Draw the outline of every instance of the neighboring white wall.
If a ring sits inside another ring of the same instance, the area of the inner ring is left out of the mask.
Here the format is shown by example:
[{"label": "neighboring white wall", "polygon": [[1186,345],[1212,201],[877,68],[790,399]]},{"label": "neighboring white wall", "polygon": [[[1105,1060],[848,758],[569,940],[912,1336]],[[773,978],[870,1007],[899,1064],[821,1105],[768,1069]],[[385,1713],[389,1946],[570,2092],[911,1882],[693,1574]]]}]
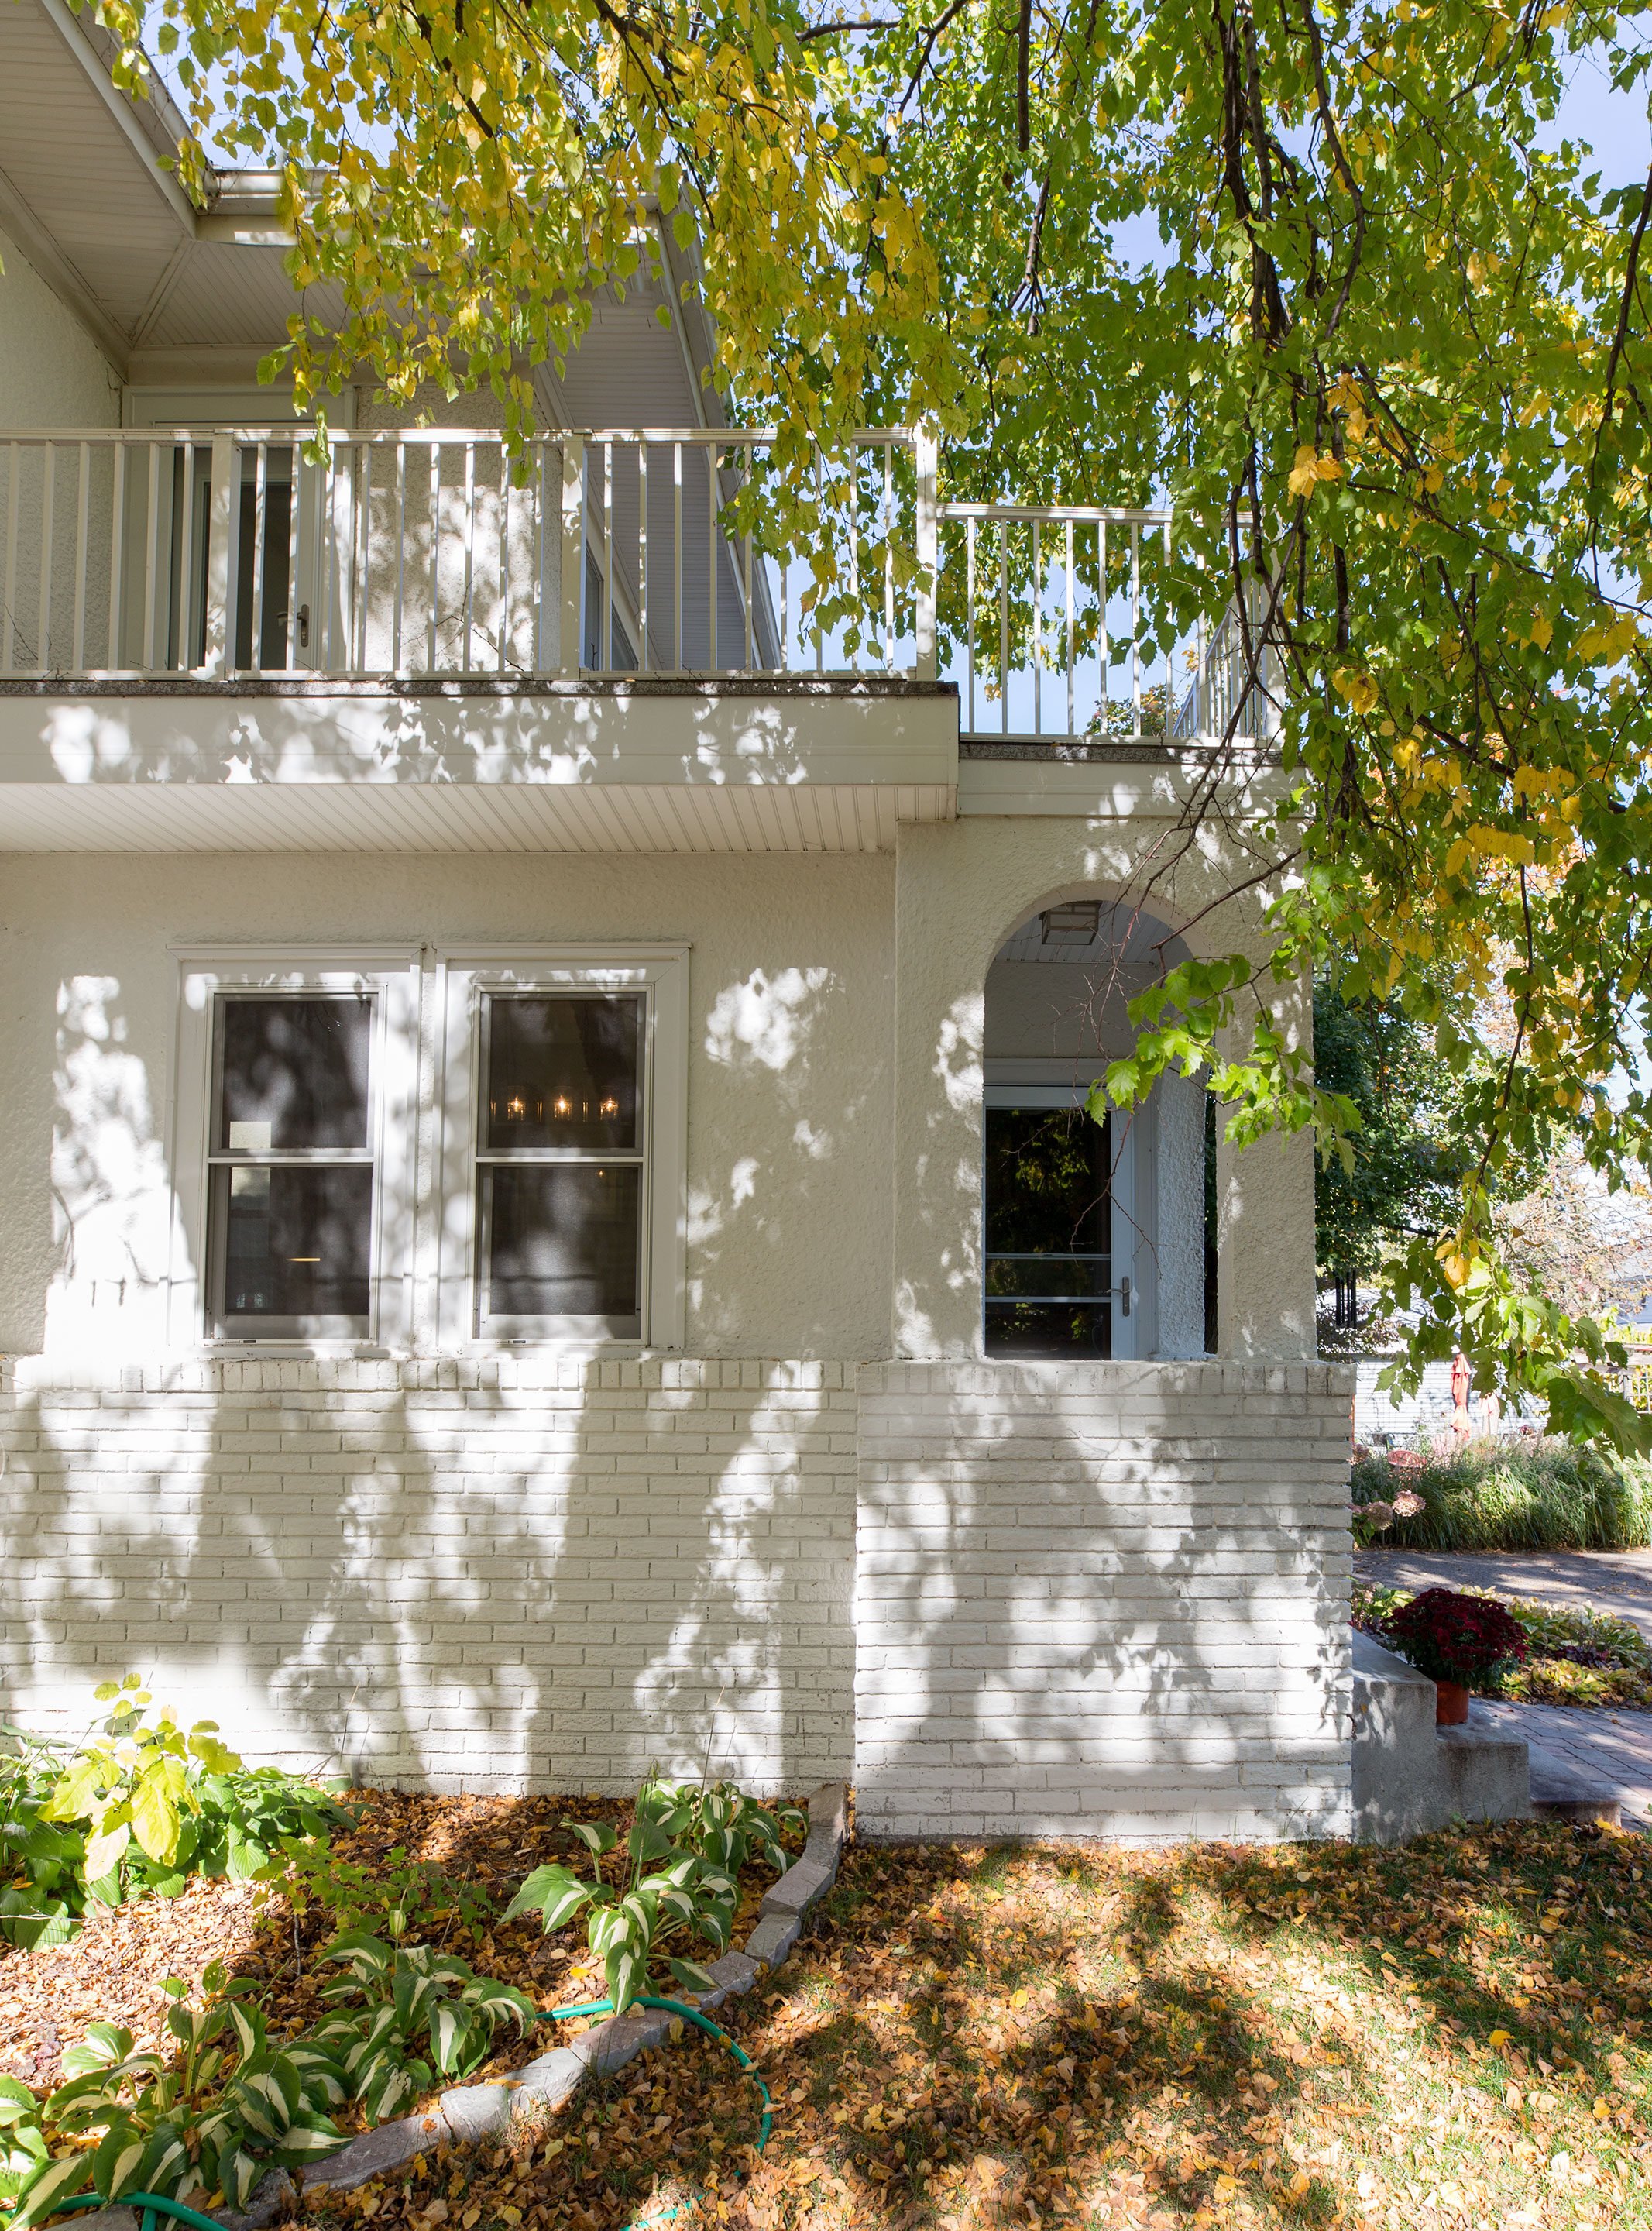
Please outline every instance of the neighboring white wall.
[{"label": "neighboring white wall", "polygon": [[137,1669],[186,1722],[207,1715],[248,1757],[437,1789],[628,1790],[653,1765],[671,1775],[728,1774],[757,1788],[800,1790],[851,1769],[855,1415],[852,1367],[701,1362],[563,1364],[543,1355],[468,1363],[234,1362],[72,1371],[33,1361],[0,1367],[0,1441],[8,1471],[0,1516],[0,1717],[66,1731],[84,1728],[94,1684]]},{"label": "neighboring white wall", "polygon": [[7,1245],[0,1253],[0,1351],[140,1355],[162,1345],[171,1215],[168,1112],[179,975],[169,944],[691,942],[687,1346],[696,1355],[864,1358],[887,1353],[891,1264],[892,860],[885,857],[277,856],[16,856],[0,857],[0,1200],[6,1205]]},{"label": "neighboring white wall", "polygon": [[0,232],[0,429],[110,427],[119,424],[120,382],[113,367],[82,325],[56,295],[10,237]]},{"label": "neighboring white wall", "polygon": [[869,1366],[861,1374],[856,1706],[857,1818],[864,1833],[890,1836],[1101,1835],[1135,1841],[1345,1834],[1350,1827],[1348,1607],[1352,1568],[1346,1488],[1347,1374],[1326,1366],[991,1364]]}]

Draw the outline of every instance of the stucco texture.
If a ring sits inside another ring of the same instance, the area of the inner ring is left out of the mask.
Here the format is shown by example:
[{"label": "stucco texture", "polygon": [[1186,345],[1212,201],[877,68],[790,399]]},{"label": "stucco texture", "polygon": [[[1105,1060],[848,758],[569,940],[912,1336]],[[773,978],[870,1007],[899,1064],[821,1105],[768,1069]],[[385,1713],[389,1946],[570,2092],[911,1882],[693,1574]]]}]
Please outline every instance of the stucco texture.
[{"label": "stucco texture", "polygon": [[887,1353],[891,1233],[892,858],[316,856],[0,857],[0,1195],[7,1207],[7,1243],[0,1259],[0,1350],[152,1354],[162,1342],[171,1214],[168,1109],[179,992],[172,944],[291,945],[690,943],[687,1344],[700,1355],[868,1357]]},{"label": "stucco texture", "polygon": [[119,424],[119,385],[114,371],[80,322],[51,290],[9,236],[0,232],[0,430],[61,427],[109,428]]}]

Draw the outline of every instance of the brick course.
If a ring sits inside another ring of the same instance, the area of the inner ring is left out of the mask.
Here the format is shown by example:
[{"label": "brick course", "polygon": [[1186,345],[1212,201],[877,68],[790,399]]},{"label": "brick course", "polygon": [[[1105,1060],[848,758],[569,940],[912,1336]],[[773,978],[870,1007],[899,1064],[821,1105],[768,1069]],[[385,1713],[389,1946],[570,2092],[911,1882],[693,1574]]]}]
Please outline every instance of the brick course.
[{"label": "brick course", "polygon": [[1344,1376],[1328,1366],[898,1364],[571,1360],[527,1354],[474,1360],[218,1359],[96,1369],[23,1358],[0,1367],[0,1710],[34,1725],[80,1726],[93,1683],[137,1669],[184,1712],[217,1718],[247,1756],[438,1788],[624,1790],[650,1765],[794,1791],[854,1773],[869,1833],[1261,1836],[1348,1827],[1346,1418]]}]

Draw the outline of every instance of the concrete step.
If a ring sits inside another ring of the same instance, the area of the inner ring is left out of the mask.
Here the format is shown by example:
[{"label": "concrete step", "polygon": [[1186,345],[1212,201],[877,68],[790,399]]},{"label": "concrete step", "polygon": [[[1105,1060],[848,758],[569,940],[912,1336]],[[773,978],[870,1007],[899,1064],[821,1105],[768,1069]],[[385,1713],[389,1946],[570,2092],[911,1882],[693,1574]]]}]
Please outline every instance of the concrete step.
[{"label": "concrete step", "polygon": [[1622,1794],[1597,1775],[1537,1744],[1529,1743],[1528,1751],[1532,1810],[1537,1817],[1617,1826],[1622,1823]]}]

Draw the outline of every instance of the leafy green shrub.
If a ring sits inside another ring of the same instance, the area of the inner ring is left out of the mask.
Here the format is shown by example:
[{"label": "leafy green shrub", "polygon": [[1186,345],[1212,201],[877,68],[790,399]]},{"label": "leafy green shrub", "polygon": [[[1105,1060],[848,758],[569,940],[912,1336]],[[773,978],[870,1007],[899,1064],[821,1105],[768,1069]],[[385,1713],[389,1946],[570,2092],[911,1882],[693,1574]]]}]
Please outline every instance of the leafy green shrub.
[{"label": "leafy green shrub", "polygon": [[102,1685],[94,1694],[111,1709],[76,1745],[0,1726],[0,1931],[15,1943],[35,1946],[63,1942],[75,1927],[89,1897],[111,1906],[145,1892],[177,1896],[194,1874],[247,1879],[267,1867],[283,1846],[354,1821],[328,1791],[274,1769],[249,1769],[218,1740],[216,1723],[202,1721],[185,1732],[165,1706],[157,1708],[135,1674]]},{"label": "leafy green shrub", "polygon": [[584,1881],[558,1863],[545,1865],[528,1875],[505,1912],[506,1921],[530,1910],[540,1913],[547,1934],[586,1910],[587,1948],[603,1964],[610,1995],[618,2013],[648,1988],[649,1965],[662,1962],[678,1985],[697,1992],[713,1988],[714,1981],[700,1961],[666,1950],[674,1940],[706,1943],[719,1953],[726,1950],[736,1915],[739,1871],[753,1854],[782,1867],[786,1860],[780,1840],[785,1827],[803,1825],[804,1815],[793,1807],[771,1813],[730,1783],[706,1788],[655,1782],[640,1790],[625,1847],[627,1871],[623,1886],[604,1879],[601,1861],[618,1843],[612,1827],[563,1820],[593,1857],[592,1879]]},{"label": "leafy green shrub", "polygon": [[[494,1978],[478,1975],[462,1960],[422,1945],[394,1947],[363,1930],[340,1937],[321,1956],[345,1963],[350,1973],[322,1993],[330,2004],[355,2008],[326,2018],[311,2034],[311,2044],[332,2057],[371,2123],[388,2118],[403,2102],[429,2089],[438,2074],[451,2083],[472,2075],[491,2054],[498,2026],[512,2020],[525,2036],[537,2017],[533,2004],[521,1991]],[[421,2041],[428,2041],[430,2060],[418,2057]]]},{"label": "leafy green shrub", "polygon": [[324,1912],[336,1929],[346,1933],[364,1927],[397,1942],[410,1937],[422,1937],[455,1923],[468,1932],[494,1912],[494,1901],[480,1885],[450,1875],[432,1863],[410,1859],[404,1846],[391,1850],[374,1872],[343,1859],[324,1841],[287,1844],[278,1862],[264,1871],[263,1902],[279,1894],[300,1919],[313,1909]]},{"label": "leafy green shrub", "polygon": [[1352,1468],[1352,1490],[1355,1507],[1391,1502],[1401,1487],[1421,1497],[1423,1509],[1397,1515],[1383,1538],[1384,1547],[1446,1551],[1623,1549],[1652,1544],[1652,1470],[1641,1464],[1619,1464],[1561,1439],[1483,1439],[1427,1457],[1421,1470],[1397,1477],[1383,1456],[1368,1457]]}]

